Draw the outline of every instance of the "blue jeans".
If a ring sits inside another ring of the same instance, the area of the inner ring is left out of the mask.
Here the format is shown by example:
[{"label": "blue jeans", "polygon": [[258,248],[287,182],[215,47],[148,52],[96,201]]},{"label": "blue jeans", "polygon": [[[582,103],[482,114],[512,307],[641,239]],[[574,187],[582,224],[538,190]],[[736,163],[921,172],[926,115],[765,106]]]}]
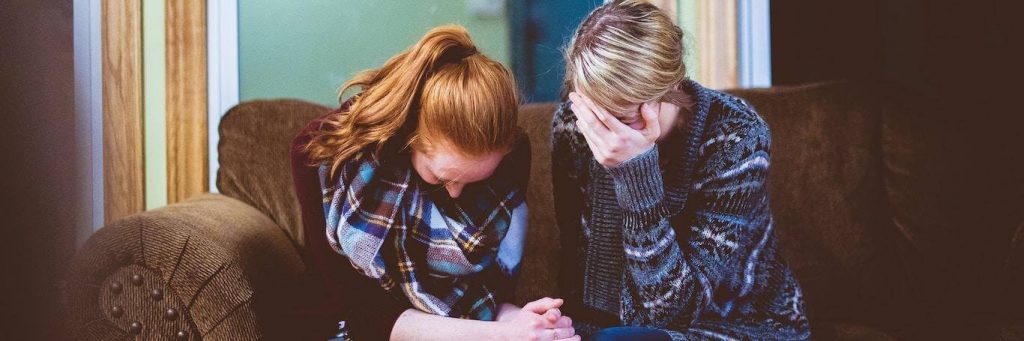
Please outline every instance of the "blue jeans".
[{"label": "blue jeans", "polygon": [[627,340],[636,341],[672,341],[669,334],[661,330],[643,327],[611,327],[602,329],[590,336],[587,340],[592,341],[623,341]]}]

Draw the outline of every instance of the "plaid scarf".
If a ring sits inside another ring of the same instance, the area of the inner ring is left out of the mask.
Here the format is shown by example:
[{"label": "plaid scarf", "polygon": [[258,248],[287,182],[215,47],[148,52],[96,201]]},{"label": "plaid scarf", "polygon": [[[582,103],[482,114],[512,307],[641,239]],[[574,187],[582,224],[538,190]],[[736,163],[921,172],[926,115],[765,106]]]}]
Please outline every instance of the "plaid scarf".
[{"label": "plaid scarf", "polygon": [[497,250],[510,225],[512,210],[524,203],[522,184],[502,176],[494,176],[483,182],[467,185],[458,199],[451,199],[442,186],[426,184],[414,173],[407,154],[393,160],[383,160],[375,153],[367,151],[338,167],[334,181],[328,177],[330,166],[324,163],[319,169],[328,239],[332,248],[348,258],[353,266],[365,276],[375,279],[388,292],[399,297],[403,295],[416,309],[437,315],[482,320],[495,320],[498,305],[494,291],[503,279],[492,275],[505,269],[498,269]]}]

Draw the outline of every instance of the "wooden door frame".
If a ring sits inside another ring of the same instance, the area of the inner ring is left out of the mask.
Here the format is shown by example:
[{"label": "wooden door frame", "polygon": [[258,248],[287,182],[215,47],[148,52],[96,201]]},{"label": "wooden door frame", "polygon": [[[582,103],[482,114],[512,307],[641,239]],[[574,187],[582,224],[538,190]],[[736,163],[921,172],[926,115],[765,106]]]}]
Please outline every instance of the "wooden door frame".
[{"label": "wooden door frame", "polygon": [[[101,1],[99,18],[101,35],[100,62],[102,78],[102,154],[103,220],[105,224],[141,211],[145,210],[144,133],[142,15],[142,0],[124,0],[120,1]],[[207,24],[205,0],[165,0],[165,19],[167,77],[166,86],[167,101],[166,105],[168,202],[173,203],[208,190],[210,185],[207,156],[209,129],[207,110]]]},{"label": "wooden door frame", "polygon": [[103,190],[104,220],[106,224],[134,213],[144,210],[143,134],[142,62],[141,0],[124,0],[120,1],[101,1],[101,60],[102,74]]},{"label": "wooden door frame", "polygon": [[208,137],[207,114],[207,2],[203,0],[165,0],[166,62],[166,96],[167,166],[168,204],[178,202],[208,190],[208,176],[207,141]]}]

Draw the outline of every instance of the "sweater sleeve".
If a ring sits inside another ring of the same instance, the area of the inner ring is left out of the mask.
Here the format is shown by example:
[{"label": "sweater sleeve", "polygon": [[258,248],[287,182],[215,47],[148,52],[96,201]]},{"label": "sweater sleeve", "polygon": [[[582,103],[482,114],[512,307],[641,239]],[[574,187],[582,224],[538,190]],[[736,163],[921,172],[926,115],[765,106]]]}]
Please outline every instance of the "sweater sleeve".
[{"label": "sweater sleeve", "polygon": [[582,227],[582,217],[584,197],[580,176],[584,176],[580,152],[590,156],[589,151],[574,150],[574,146],[579,145],[577,139],[582,139],[575,127],[575,117],[567,108],[567,104],[562,104],[556,112],[552,124],[552,168],[551,168],[553,195],[556,222],[558,226],[561,247],[559,261],[559,295],[566,300],[562,310],[568,316],[576,316],[582,307],[582,269],[578,262],[579,238]]},{"label": "sweater sleeve", "polygon": [[711,138],[702,142],[685,210],[678,230],[671,227],[665,204],[665,189],[658,163],[658,147],[608,170],[615,182],[618,203],[623,211],[623,237],[625,262],[622,316],[624,324],[658,327],[689,326],[710,306],[713,292],[725,277],[740,270],[739,262],[755,248],[751,238],[757,229],[765,229],[767,213],[766,177],[769,159],[770,136],[766,124],[755,115],[710,128],[705,135]]}]

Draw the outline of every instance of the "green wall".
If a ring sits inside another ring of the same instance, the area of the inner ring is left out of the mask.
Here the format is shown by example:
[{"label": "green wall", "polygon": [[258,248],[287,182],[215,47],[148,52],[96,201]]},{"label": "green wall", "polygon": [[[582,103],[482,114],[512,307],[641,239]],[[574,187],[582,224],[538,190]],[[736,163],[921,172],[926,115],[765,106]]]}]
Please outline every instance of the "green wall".
[{"label": "green wall", "polygon": [[143,0],[142,4],[143,84],[144,140],[145,206],[147,210],[165,206],[168,198],[167,185],[166,125],[166,84],[165,11],[164,0]]},{"label": "green wall", "polygon": [[260,98],[298,98],[333,106],[337,104],[337,89],[358,71],[378,67],[390,57],[416,42],[430,28],[444,24],[453,23],[465,26],[482,52],[508,66],[509,44],[507,19],[503,13],[497,17],[475,17],[469,13],[468,5],[472,0],[444,0],[428,1],[406,0],[309,0],[300,1],[239,0],[239,57],[240,97],[242,101]]},{"label": "green wall", "polygon": [[698,0],[677,0],[677,25],[683,30],[684,34],[683,42],[684,46],[684,62],[687,68],[687,76],[699,82],[703,81],[699,78],[701,63],[699,59],[699,55],[696,50],[697,22]]}]

